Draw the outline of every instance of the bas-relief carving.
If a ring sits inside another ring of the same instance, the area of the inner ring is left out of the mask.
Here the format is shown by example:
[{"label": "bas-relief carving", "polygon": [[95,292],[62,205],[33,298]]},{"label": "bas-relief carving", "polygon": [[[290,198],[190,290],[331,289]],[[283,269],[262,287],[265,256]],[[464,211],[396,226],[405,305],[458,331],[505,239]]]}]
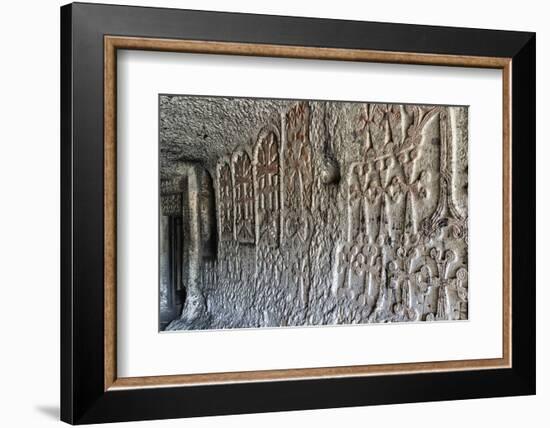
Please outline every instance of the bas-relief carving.
[{"label": "bas-relief carving", "polygon": [[244,151],[234,154],[232,162],[233,177],[234,223],[235,239],[239,242],[245,244],[253,244],[255,240],[254,191],[253,182],[252,163],[247,152]]},{"label": "bas-relief carving", "polygon": [[217,219],[217,245],[214,256],[201,264],[201,295],[205,300],[205,306],[191,316],[183,311],[181,317],[170,324],[168,329],[234,328],[417,321],[458,320],[468,318],[467,229],[467,108],[455,107],[301,101],[282,105],[270,120],[245,135],[234,151],[218,157],[213,168],[216,198],[213,210]]},{"label": "bas-relief carving", "polygon": [[219,236],[222,241],[228,241],[233,239],[233,183],[230,166],[227,162],[223,162],[218,167],[218,186],[217,186],[219,194],[218,200]]},{"label": "bas-relief carving", "polygon": [[255,192],[257,196],[256,211],[256,222],[257,226],[256,239],[256,243],[275,247],[279,245],[280,231],[280,213],[281,209],[280,198],[280,158],[279,153],[280,145],[277,131],[267,129],[262,132],[259,137],[254,151],[255,155],[254,174]]}]

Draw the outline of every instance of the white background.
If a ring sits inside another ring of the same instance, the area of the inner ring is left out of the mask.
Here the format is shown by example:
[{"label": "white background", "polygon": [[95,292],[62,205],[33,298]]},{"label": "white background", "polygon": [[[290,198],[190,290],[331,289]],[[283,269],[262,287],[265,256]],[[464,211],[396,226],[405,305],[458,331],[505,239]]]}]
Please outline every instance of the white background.
[{"label": "white background", "polygon": [[[2,288],[0,303],[2,346],[0,356],[0,424],[9,427],[40,427],[58,425],[59,386],[59,68],[59,0],[42,1],[6,2],[0,11],[0,30],[2,34],[2,65],[0,71],[0,183],[2,206],[0,213],[0,284]],[[447,6],[438,1],[359,2],[355,0],[332,2],[281,0],[271,2],[223,1],[149,1],[125,1],[134,4],[352,19],[537,31],[538,114],[537,149],[538,201],[537,205],[538,265],[542,267],[550,256],[550,250],[542,243],[550,238],[547,219],[550,215],[548,195],[542,184],[550,182],[550,169],[544,163],[550,156],[546,124],[550,109],[542,105],[549,93],[548,53],[550,49],[550,31],[547,24],[548,14],[542,1],[484,2],[466,0]],[[538,396],[523,397],[324,410],[133,423],[124,426],[232,427],[329,426],[364,426],[379,425],[421,427],[434,423],[454,427],[477,426],[488,422],[498,427],[541,426],[548,423],[545,409],[550,401],[550,371],[548,367],[550,332],[544,306],[550,295],[539,268],[537,294]]]},{"label": "white background", "polygon": [[[149,52],[124,51],[119,53],[117,75],[118,80],[117,109],[118,133],[118,257],[118,317],[118,375],[122,377],[275,369],[495,358],[502,357],[502,262],[502,222],[502,194],[502,70],[340,62]],[[246,96],[359,101],[372,100],[430,104],[457,104],[469,106],[469,287],[470,293],[469,320],[464,322],[390,324],[272,329],[239,329],[220,331],[188,331],[158,334],[158,93]],[[490,263],[485,263],[487,253],[496,256]],[[486,159],[494,160],[488,169]]]}]

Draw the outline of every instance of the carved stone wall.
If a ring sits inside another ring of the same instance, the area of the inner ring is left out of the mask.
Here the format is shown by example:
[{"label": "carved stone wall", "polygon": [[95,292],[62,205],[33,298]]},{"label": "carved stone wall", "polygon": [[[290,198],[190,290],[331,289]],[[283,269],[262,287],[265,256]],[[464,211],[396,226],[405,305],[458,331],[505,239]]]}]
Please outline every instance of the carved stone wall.
[{"label": "carved stone wall", "polygon": [[[461,320],[468,318],[467,185],[467,107],[455,107],[358,103],[289,101],[275,106],[265,122],[244,130],[242,139],[231,152],[217,153],[214,160],[204,162],[212,177],[215,199],[212,203],[217,225],[215,254],[200,265],[200,293],[205,303],[203,309],[190,316],[184,313],[169,325],[168,329],[235,328],[416,321]],[[231,102],[228,98],[227,114],[231,114]]]}]

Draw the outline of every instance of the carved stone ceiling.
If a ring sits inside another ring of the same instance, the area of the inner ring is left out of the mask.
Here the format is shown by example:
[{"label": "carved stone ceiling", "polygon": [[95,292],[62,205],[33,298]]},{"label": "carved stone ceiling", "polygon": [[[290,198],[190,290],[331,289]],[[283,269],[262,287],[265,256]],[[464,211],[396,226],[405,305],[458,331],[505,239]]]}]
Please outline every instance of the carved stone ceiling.
[{"label": "carved stone ceiling", "polygon": [[263,125],[267,124],[274,120],[293,101],[283,100],[273,100],[243,99],[219,97],[206,98],[210,101],[205,102],[205,97],[161,95],[160,100],[160,153],[161,175],[173,163],[179,161],[193,161],[201,163],[205,168],[211,170],[221,156],[228,155],[233,152],[236,147],[249,143],[251,138],[256,135]]}]

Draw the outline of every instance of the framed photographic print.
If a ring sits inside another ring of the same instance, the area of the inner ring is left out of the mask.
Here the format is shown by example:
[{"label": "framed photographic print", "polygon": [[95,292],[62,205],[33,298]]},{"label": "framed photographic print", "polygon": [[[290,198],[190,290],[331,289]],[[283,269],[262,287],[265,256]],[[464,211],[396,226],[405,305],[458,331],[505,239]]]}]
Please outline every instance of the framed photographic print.
[{"label": "framed photographic print", "polygon": [[61,360],[62,420],[75,424],[535,394],[535,37],[533,33],[75,3],[61,8],[61,175],[62,207]]}]

